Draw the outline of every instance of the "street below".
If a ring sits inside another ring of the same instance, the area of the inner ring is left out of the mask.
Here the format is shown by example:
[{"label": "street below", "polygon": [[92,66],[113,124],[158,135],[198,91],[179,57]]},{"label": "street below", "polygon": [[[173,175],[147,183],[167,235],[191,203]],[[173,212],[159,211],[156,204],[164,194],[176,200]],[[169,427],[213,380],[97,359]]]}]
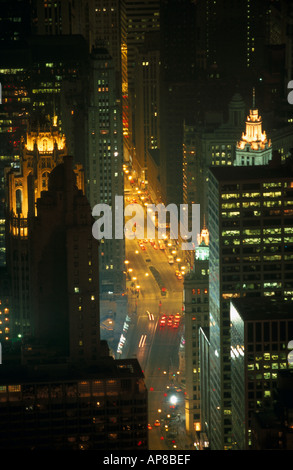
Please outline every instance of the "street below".
[{"label": "street below", "polygon": [[[179,352],[184,333],[182,312],[183,298],[183,276],[178,276],[178,272],[182,265],[180,254],[176,241],[166,238],[163,245],[159,246],[158,240],[140,240],[126,238],[126,250],[125,271],[127,286],[129,326],[121,357],[136,357],[140,364],[145,376],[145,382],[148,390],[149,424],[149,450],[191,449],[191,444],[186,437],[185,428],[184,397],[184,385],[181,381],[180,361]],[[170,263],[170,256],[175,261]]]}]

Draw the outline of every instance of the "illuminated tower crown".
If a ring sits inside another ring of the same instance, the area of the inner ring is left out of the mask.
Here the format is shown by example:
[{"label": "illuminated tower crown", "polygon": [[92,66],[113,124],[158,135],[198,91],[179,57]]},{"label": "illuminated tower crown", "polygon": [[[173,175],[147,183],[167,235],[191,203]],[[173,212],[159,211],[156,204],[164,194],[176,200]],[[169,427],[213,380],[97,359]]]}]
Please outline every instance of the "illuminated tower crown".
[{"label": "illuminated tower crown", "polygon": [[[28,129],[26,136],[21,140],[20,157],[20,168],[9,168],[5,169],[6,201],[6,262],[9,275],[11,279],[11,284],[13,315],[13,335],[30,336],[32,332],[31,317],[32,313],[33,289],[31,282],[33,271],[31,261],[32,253],[36,253],[34,243],[38,244],[38,237],[33,241],[33,235],[40,220],[39,207],[40,201],[47,200],[44,196],[50,188],[50,175],[54,169],[68,159],[65,138],[58,130],[56,121],[47,120],[41,124],[40,122],[34,123],[32,127]],[[83,179],[83,170],[81,165],[75,165],[76,186],[84,192]]]},{"label": "illuminated tower crown", "polygon": [[[28,237],[28,218],[36,215],[36,205],[37,199],[41,197],[41,192],[48,189],[48,178],[51,171],[59,164],[63,162],[63,158],[67,153],[66,143],[64,135],[60,134],[56,124],[56,117],[54,117],[53,122],[47,121],[42,125],[38,123],[31,129],[27,132],[26,139],[22,138],[20,152],[20,170],[10,169],[5,173],[8,197],[7,206],[7,212],[10,224],[9,231],[14,236]],[[80,168],[78,168],[78,185],[80,189],[84,189],[83,184]]]},{"label": "illuminated tower crown", "polygon": [[262,119],[255,105],[255,90],[253,90],[253,100],[252,109],[250,109],[250,113],[246,121],[246,131],[242,133],[242,137],[236,146],[236,160],[234,164],[237,166],[248,165],[266,165],[272,159],[272,148],[271,141],[267,139],[266,132],[262,130]]}]

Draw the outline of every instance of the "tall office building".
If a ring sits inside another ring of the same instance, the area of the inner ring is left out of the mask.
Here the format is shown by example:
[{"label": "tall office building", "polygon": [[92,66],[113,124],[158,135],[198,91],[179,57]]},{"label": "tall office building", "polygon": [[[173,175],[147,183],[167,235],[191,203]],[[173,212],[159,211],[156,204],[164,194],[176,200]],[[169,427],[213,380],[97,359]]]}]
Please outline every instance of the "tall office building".
[{"label": "tall office building", "polygon": [[196,66],[198,75],[204,80],[212,81],[214,86],[223,79],[222,88],[226,89],[241,82],[246,84],[250,87],[257,85],[260,91],[263,112],[267,111],[278,110],[280,116],[284,115],[284,102],[287,84],[292,74],[292,6],[290,1],[286,0],[275,1],[267,0],[260,2],[256,0],[251,0],[235,2],[231,0],[222,0],[211,2],[206,0],[196,2],[196,25],[195,29],[197,33],[196,50]]},{"label": "tall office building", "polygon": [[2,43],[5,43],[23,41],[31,32],[31,13],[32,9],[30,0],[25,0],[21,1],[15,0],[2,0],[1,3],[0,26],[0,39]]},{"label": "tall office building", "polygon": [[147,32],[159,31],[160,25],[160,0],[123,0],[126,18],[127,43],[128,57],[128,74],[129,92],[131,97],[133,90],[135,69],[137,64],[135,59],[136,53],[136,49],[143,45]]},{"label": "tall office building", "polygon": [[277,384],[275,388],[274,399],[274,406],[267,410],[257,411],[253,416],[253,429],[251,443],[251,450],[293,450],[292,420],[293,400],[293,373],[292,369],[278,371]]},{"label": "tall office building", "polygon": [[44,2],[40,0],[32,0],[32,12],[31,17],[33,34],[38,35],[81,35],[87,40],[89,51],[93,45],[94,33],[94,0],[83,0],[75,3],[73,0],[60,0]]},{"label": "tall office building", "polygon": [[200,436],[201,428],[201,387],[200,374],[201,370],[199,340],[199,331],[208,327],[209,323],[209,304],[208,300],[209,296],[209,235],[205,226],[199,235],[198,246],[195,250],[195,257],[193,269],[184,278],[184,315],[185,337],[185,409],[186,431],[193,438]]},{"label": "tall office building", "polygon": [[115,196],[123,196],[124,190],[123,169],[123,142],[121,109],[117,100],[115,85],[115,71],[112,59],[107,50],[103,48],[98,48],[93,50],[91,57],[90,103],[88,109],[88,148],[85,169],[87,177],[87,194],[92,209],[96,204],[104,203],[112,207],[113,221],[113,235],[112,239],[103,238],[101,242],[100,256],[101,270],[101,292],[110,292],[121,293],[124,289],[124,278],[123,269],[125,257],[124,239],[115,239]]},{"label": "tall office building", "polygon": [[196,114],[198,110],[198,91],[196,87],[195,76],[195,3],[190,0],[165,0],[160,3],[160,48],[161,54],[160,79],[161,145],[160,151],[161,167],[161,175],[164,198],[167,203],[181,204],[183,200],[182,187],[182,159],[183,129],[184,123],[194,123]]},{"label": "tall office building", "polygon": [[226,1],[222,0],[215,2],[210,2],[206,0],[196,3],[197,36],[197,68],[203,67],[208,73],[211,78],[218,78],[224,76],[229,76],[235,78],[241,74],[256,73],[260,71],[264,62],[264,50],[267,39],[267,25],[270,12],[270,1],[265,1],[260,4],[257,0],[235,2],[231,0]]},{"label": "tall office building", "polygon": [[94,20],[94,40],[97,47],[103,47],[107,48],[113,60],[117,78],[118,89],[121,101],[121,105],[123,120],[123,131],[124,161],[132,163],[135,158],[135,151],[133,139],[134,99],[134,76],[137,64],[136,55],[136,49],[143,45],[146,33],[150,31],[157,31],[159,27],[159,4],[158,0],[137,1],[127,0],[94,0],[95,5]]},{"label": "tall office building", "polygon": [[94,0],[95,5],[94,20],[94,43],[96,47],[105,47],[109,52],[112,58],[117,82],[117,98],[119,97],[122,112],[123,134],[123,144],[124,160],[131,163],[133,158],[132,121],[131,102],[129,97],[128,74],[128,55],[127,32],[127,24],[125,0]]},{"label": "tall office building", "polygon": [[60,356],[67,357],[69,362],[93,364],[100,354],[99,278],[99,266],[98,243],[92,236],[92,229],[93,221],[91,208],[84,192],[83,180],[84,176],[82,168],[74,168],[72,157],[66,155],[61,163],[55,166],[48,176],[48,189],[41,192],[41,197],[37,199],[36,208],[37,217],[29,221],[29,231],[28,235],[29,251],[28,255],[30,272],[30,309],[32,317],[32,327],[34,339],[41,345],[46,345],[54,347],[60,352]]},{"label": "tall office building", "polygon": [[147,391],[141,369],[136,359],[114,361],[112,357],[102,357],[93,368],[84,363],[82,367],[73,368],[66,364],[34,364],[8,367],[2,364],[0,384],[0,408],[1,416],[0,449],[19,451],[28,450],[106,451],[139,451],[148,449],[148,420]]},{"label": "tall office building", "polygon": [[[4,166],[19,167],[21,137],[26,134],[32,114],[44,119],[47,115],[58,117],[57,124],[60,131],[67,133],[69,146],[71,154],[78,155],[84,165],[84,131],[80,121],[80,117],[84,111],[85,89],[80,84],[84,82],[87,60],[87,50],[86,41],[80,36],[38,36],[22,41],[16,41],[8,43],[0,42],[1,56],[0,81],[2,85],[2,103],[0,107],[0,146],[1,150],[0,161],[0,194],[4,197]],[[0,208],[0,241],[1,265],[5,264],[5,239],[3,235],[3,231],[5,216],[3,212],[4,204]],[[76,92],[67,93],[69,86]],[[64,111],[70,109],[67,116]],[[74,127],[74,133],[69,131]],[[79,85],[79,92],[75,91]]]},{"label": "tall office building", "polygon": [[136,69],[133,75],[135,95],[133,102],[135,120],[134,121],[136,158],[134,162],[134,167],[138,175],[139,179],[148,184],[152,183],[148,175],[148,169],[150,165],[150,152],[158,153],[160,148],[160,83],[160,52],[158,44],[159,36],[159,32],[153,32],[146,35],[144,45],[137,50],[136,59]]},{"label": "tall office building", "polygon": [[199,333],[199,347],[200,369],[200,388],[201,393],[200,408],[200,413],[201,419],[199,439],[199,448],[203,450],[209,448],[209,441],[208,437],[209,433],[210,415],[210,366],[209,355],[210,349],[209,332],[209,328],[200,328]]},{"label": "tall office building", "polygon": [[[231,375],[232,391],[231,395],[232,415],[233,448],[237,450],[248,450],[252,448],[252,435],[257,433],[253,426],[253,415],[258,412],[265,412],[273,408],[276,398],[277,384],[280,371],[290,368],[288,361],[288,345],[293,336],[292,302],[282,301],[270,298],[248,299],[232,299],[230,306],[231,328]],[[284,429],[281,423],[279,429],[280,435]]]},{"label": "tall office building", "polygon": [[292,193],[293,179],[291,162],[282,165],[274,158],[268,166],[255,166],[215,168],[210,168],[209,219],[210,243],[209,248],[209,263],[210,275],[209,284],[211,364],[211,410],[210,441],[213,449],[224,449],[232,447],[231,422],[230,369],[230,300],[236,297],[272,297],[279,299],[292,300],[293,288],[291,266],[293,245],[292,230]]}]

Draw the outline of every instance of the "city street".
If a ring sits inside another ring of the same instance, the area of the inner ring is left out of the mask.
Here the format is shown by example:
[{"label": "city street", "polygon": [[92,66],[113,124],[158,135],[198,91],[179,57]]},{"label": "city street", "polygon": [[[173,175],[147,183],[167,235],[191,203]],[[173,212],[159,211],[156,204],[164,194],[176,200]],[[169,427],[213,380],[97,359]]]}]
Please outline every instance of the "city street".
[{"label": "city street", "polygon": [[[149,394],[149,450],[172,449],[187,449],[184,422],[184,395],[182,390],[176,409],[170,408],[170,404],[165,396],[169,394],[170,386],[178,384],[179,352],[179,346],[183,331],[182,310],[183,279],[176,277],[176,271],[181,266],[175,258],[179,256],[175,240],[166,240],[164,249],[160,249],[158,241],[152,242],[148,240],[126,239],[126,249],[125,272],[127,282],[128,304],[128,312],[130,323],[126,342],[123,347],[123,357],[136,357],[144,371],[146,384]],[[178,325],[171,324],[170,314],[174,316],[180,314],[180,321]],[[138,195],[133,191],[130,195],[128,191],[128,200]],[[161,321],[163,315],[166,315],[166,324],[162,326]],[[169,264],[169,256],[173,257],[176,262]]]}]

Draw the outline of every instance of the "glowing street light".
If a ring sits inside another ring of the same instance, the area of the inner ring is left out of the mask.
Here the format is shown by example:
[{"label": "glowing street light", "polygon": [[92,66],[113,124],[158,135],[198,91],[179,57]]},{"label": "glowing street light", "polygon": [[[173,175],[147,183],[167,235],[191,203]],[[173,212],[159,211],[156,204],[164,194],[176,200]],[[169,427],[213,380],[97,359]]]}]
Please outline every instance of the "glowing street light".
[{"label": "glowing street light", "polygon": [[178,400],[177,396],[173,395],[170,397],[170,401],[171,405],[175,406],[178,402]]}]

